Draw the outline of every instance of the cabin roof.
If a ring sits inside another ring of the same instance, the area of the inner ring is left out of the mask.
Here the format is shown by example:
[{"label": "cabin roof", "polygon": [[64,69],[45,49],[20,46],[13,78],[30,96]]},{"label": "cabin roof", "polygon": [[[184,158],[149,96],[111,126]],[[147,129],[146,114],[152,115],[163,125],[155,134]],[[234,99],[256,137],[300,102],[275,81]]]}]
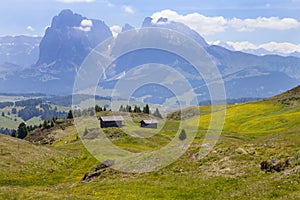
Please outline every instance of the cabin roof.
[{"label": "cabin roof", "polygon": [[105,116],[98,118],[102,121],[122,121],[125,119],[121,116]]},{"label": "cabin roof", "polygon": [[148,120],[144,120],[140,121],[143,122],[147,124],[155,124],[156,123],[157,125],[158,121],[155,119],[152,119]]}]

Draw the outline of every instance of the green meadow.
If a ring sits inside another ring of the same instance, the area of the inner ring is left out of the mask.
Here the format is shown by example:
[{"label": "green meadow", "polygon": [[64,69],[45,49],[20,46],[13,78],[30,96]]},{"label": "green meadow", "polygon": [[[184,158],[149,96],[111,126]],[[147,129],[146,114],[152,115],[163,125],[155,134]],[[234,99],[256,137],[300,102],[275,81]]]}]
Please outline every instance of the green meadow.
[{"label": "green meadow", "polygon": [[[184,118],[180,127],[179,113],[175,112],[168,115],[165,119],[164,125],[160,125],[158,133],[153,130],[144,130],[139,127],[137,122],[145,116],[134,116],[132,121],[125,117],[125,126],[121,129],[109,128],[102,131],[114,145],[134,153],[156,150],[168,145],[173,139],[178,137],[178,129],[184,128],[188,133],[190,129],[196,131],[195,137],[188,149],[180,158],[166,167],[153,172],[141,173],[131,173],[114,170],[112,165],[101,169],[94,169],[101,163],[92,156],[84,146],[85,138],[98,137],[99,133],[97,129],[99,125],[97,119],[89,118],[77,118],[77,127],[60,125],[51,129],[55,142],[51,145],[41,145],[3,135],[0,135],[0,199],[300,199],[300,105],[298,101],[287,104],[282,104],[277,99],[273,99],[235,105],[228,105],[226,111],[226,118],[223,131],[214,148],[203,158],[199,159],[199,152],[208,129],[212,117],[218,117],[223,108],[213,109],[209,106],[200,107],[200,117],[195,110],[195,106],[182,111]],[[266,171],[261,169],[261,162],[271,160],[290,163],[281,171]],[[85,128],[89,132],[83,137]],[[90,179],[83,179],[87,173]],[[110,114],[106,112],[97,115]]]}]

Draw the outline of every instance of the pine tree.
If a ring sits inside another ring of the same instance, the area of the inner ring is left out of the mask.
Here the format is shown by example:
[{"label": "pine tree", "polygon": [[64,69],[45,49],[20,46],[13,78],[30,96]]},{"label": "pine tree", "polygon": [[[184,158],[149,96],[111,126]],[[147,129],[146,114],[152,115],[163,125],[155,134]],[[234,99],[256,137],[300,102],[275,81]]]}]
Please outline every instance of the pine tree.
[{"label": "pine tree", "polygon": [[96,113],[97,112],[101,112],[102,110],[102,108],[100,106],[96,105],[95,108]]},{"label": "pine tree", "polygon": [[95,112],[94,113],[94,109],[91,109],[89,114],[90,116],[94,116]]},{"label": "pine tree", "polygon": [[23,139],[27,136],[28,132],[26,125],[23,121],[21,124],[19,124],[17,132],[17,137],[21,139]]},{"label": "pine tree", "polygon": [[150,112],[149,105],[147,103],[146,105],[143,109],[143,113],[150,114]]},{"label": "pine tree", "polygon": [[49,124],[48,120],[44,120],[43,124],[43,128],[48,129],[49,127],[48,126],[48,122]]},{"label": "pine tree", "polygon": [[85,126],[85,129],[83,135],[84,136],[86,136],[88,134],[88,130]]},{"label": "pine tree", "polygon": [[73,119],[73,115],[72,110],[69,110],[67,117],[67,119]]},{"label": "pine tree", "polygon": [[138,108],[135,104],[133,111],[134,113],[138,113]]},{"label": "pine tree", "polygon": [[11,136],[14,137],[18,136],[17,135],[17,133],[15,129],[14,128],[11,132]]},{"label": "pine tree", "polygon": [[155,111],[153,114],[155,117],[162,118],[162,116],[159,111],[157,107]]},{"label": "pine tree", "polygon": [[17,112],[16,108],[12,108],[12,112],[11,110],[12,114],[17,114]]},{"label": "pine tree", "polygon": [[119,109],[119,112],[123,112],[124,110],[124,108],[122,104]]}]

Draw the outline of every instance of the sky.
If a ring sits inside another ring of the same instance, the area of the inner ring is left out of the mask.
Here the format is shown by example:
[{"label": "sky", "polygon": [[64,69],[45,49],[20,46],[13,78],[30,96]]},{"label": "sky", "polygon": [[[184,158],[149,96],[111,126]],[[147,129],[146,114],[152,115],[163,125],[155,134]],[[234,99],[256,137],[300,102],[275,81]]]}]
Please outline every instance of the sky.
[{"label": "sky", "polygon": [[300,0],[201,0],[98,0],[0,0],[0,36],[13,35],[34,35],[43,36],[46,27],[50,25],[52,18],[64,9],[69,9],[90,19],[99,19],[104,21],[111,29],[116,34],[126,22],[137,28],[140,27],[145,17],[150,16],[154,19],[153,22],[160,17],[166,17],[170,20],[182,22],[198,32],[208,42],[212,44],[219,44],[223,43],[232,47],[237,50],[263,48],[272,51],[277,51],[290,53],[294,51],[300,52]]}]

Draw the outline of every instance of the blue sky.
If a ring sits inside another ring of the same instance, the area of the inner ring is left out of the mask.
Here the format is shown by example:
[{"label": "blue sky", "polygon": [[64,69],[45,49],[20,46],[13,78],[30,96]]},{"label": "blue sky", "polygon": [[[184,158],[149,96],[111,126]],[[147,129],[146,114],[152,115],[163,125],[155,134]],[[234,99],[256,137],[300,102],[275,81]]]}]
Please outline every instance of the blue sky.
[{"label": "blue sky", "polygon": [[183,22],[198,32],[209,42],[217,44],[223,42],[229,44],[238,50],[245,48],[263,48],[271,50],[275,48],[281,48],[281,51],[300,51],[300,0],[202,0],[135,0],[44,0],[4,0],[0,2],[0,36],[9,35],[38,35],[42,36],[46,27],[50,25],[52,17],[56,15],[63,9],[70,9],[89,18],[101,19],[116,32],[120,30],[120,27],[126,23],[139,27],[145,17],[152,16],[155,18],[162,16],[170,18],[171,20]]}]

